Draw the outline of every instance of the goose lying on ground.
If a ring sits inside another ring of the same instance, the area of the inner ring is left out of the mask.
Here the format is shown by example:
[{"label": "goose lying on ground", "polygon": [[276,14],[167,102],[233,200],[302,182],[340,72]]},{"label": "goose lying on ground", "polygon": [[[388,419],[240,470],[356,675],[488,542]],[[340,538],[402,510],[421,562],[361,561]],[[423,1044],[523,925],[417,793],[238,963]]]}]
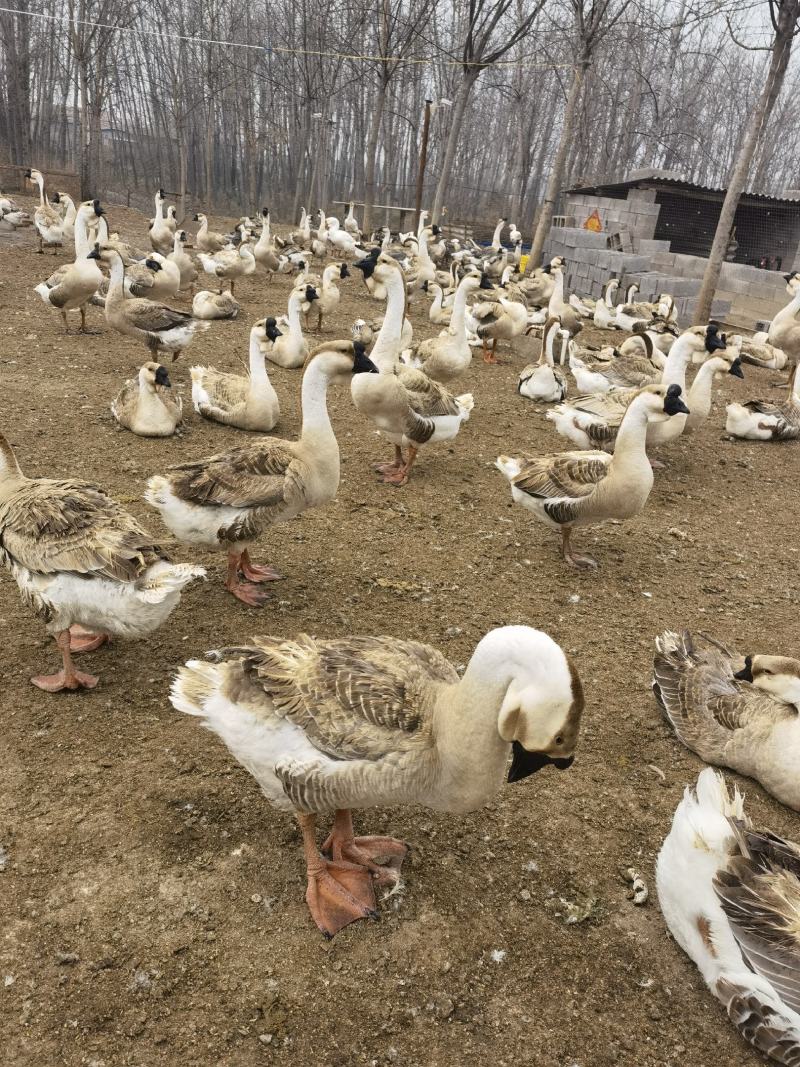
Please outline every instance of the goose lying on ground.
[{"label": "goose lying on ground", "polygon": [[140,436],[151,437],[166,437],[172,435],[182,420],[182,400],[173,394],[167,369],[157,363],[149,362],[143,365],[136,379],[128,380],[111,405],[112,414],[119,425]]},{"label": "goose lying on ground", "polygon": [[195,366],[190,369],[192,381],[192,398],[195,410],[205,418],[242,429],[258,432],[271,431],[278,420],[280,412],[278,397],[269,379],[265,364],[265,352],[262,346],[272,345],[281,335],[275,324],[274,318],[258,320],[251,328],[249,346],[249,370],[246,376],[221,372],[212,367]]},{"label": "goose lying on ground", "polygon": [[680,741],[708,763],[728,767],[756,780],[781,802],[800,812],[800,661],[779,656],[759,655],[743,657],[707,635],[678,634],[667,631],[657,638],[653,680],[654,694]]},{"label": "goose lying on ground", "polygon": [[[390,837],[354,837],[351,811],[355,808],[412,804],[452,813],[471,812],[485,805],[502,784],[510,751],[514,756],[507,780],[516,782],[550,764],[565,770],[574,760],[584,699],[578,672],[558,645],[544,633],[523,625],[493,629],[478,643],[462,679],[437,649],[411,641],[381,636],[322,640],[303,635],[294,640],[272,637],[256,638],[252,644],[209,653],[210,662],[193,660],[180,670],[172,688],[171,701],[177,710],[200,717],[256,779],[268,800],[282,811],[295,813],[302,831],[308,884],[306,899],[315,923],[329,937],[351,922],[375,914],[374,884],[396,884],[406,845]],[[316,817],[333,811],[333,830],[321,853],[316,842]]]},{"label": "goose lying on ground", "polygon": [[800,940],[797,917],[800,912],[800,847],[767,830],[754,830],[744,812],[743,799],[735,788],[731,799],[722,776],[709,767],[700,773],[695,790],[687,788],[674,816],[671,829],[659,853],[656,874],[659,902],[667,925],[678,944],[696,964],[710,990],[724,1006],[732,1023],[745,1040],[776,1063],[794,1067],[800,1062]]},{"label": "goose lying on ground", "polygon": [[767,400],[754,400],[741,404],[734,403],[727,406],[726,431],[734,437],[752,440],[771,440],[778,441],[800,439],[800,361],[793,368],[789,381],[789,390],[787,399],[779,403]]}]

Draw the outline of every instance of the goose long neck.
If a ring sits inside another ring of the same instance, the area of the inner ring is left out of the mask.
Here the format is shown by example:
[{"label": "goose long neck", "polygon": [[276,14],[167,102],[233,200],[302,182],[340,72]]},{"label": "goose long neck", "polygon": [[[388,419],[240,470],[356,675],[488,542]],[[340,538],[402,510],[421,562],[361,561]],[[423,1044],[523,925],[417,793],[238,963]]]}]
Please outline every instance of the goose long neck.
[{"label": "goose long neck", "polygon": [[777,322],[782,323],[793,320],[800,309],[800,286],[788,304],[776,314],[773,320],[773,325]]},{"label": "goose long neck", "polygon": [[109,289],[107,299],[112,301],[124,297],[124,267],[122,259],[119,255],[113,255],[110,267]]},{"label": "goose long neck", "polygon": [[262,228],[257,245],[259,250],[266,249],[269,245],[271,240],[269,214],[263,216]]},{"label": "goose long neck", "polygon": [[262,339],[260,330],[256,327],[250,331],[248,364],[251,381],[258,382],[262,382],[268,380],[265,362],[265,357],[262,351],[261,346]]},{"label": "goose long neck", "polygon": [[302,381],[301,392],[302,424],[301,441],[306,441],[310,438],[333,440],[335,445],[335,439],[327,407],[327,390],[330,378],[323,365],[324,355],[311,360],[306,370]]},{"label": "goose long neck", "polygon": [[551,311],[557,308],[563,303],[564,289],[563,271],[558,270],[555,275],[554,285],[548,306]]},{"label": "goose long neck", "polygon": [[710,413],[714,376],[716,371],[722,369],[713,359],[709,359],[700,366],[689,391],[687,399],[687,404],[693,417],[705,417]]},{"label": "goose long neck", "polygon": [[40,201],[40,206],[44,208],[48,203],[45,193],[44,184],[44,177],[39,173],[35,179],[39,189]]},{"label": "goose long neck", "polygon": [[91,249],[88,236],[87,219],[88,209],[81,207],[76,214],[74,226],[74,235],[76,260],[85,259]]},{"label": "goose long neck", "polygon": [[164,216],[163,213],[163,200],[158,192],[155,196],[155,217],[156,221],[163,221]]},{"label": "goose long neck", "polygon": [[646,440],[648,421],[648,410],[645,399],[637,396],[628,407],[617,434],[613,457],[611,463],[608,478],[621,477],[627,478],[633,471],[644,473],[646,471],[652,483],[652,469],[646,454]]},{"label": "goose long neck", "polygon": [[431,262],[428,249],[427,237],[427,233],[426,229],[423,229],[419,236],[417,257],[426,264]]},{"label": "goose long neck", "polygon": [[501,245],[501,234],[505,224],[504,220],[500,219],[497,224],[494,231],[492,243],[493,248],[499,249]]},{"label": "goose long neck", "polygon": [[289,334],[296,340],[302,340],[302,332],[300,320],[300,311],[301,297],[299,293],[293,291],[288,302],[287,315],[289,322]]},{"label": "goose long neck", "polygon": [[[470,287],[463,282],[458,287],[454,297],[450,323],[451,330],[460,332],[465,330],[465,315],[468,292]],[[437,296],[440,306],[443,297],[443,293],[440,288]]]},{"label": "goose long neck", "polygon": [[554,345],[558,324],[557,319],[548,319],[544,327],[540,360],[540,365],[547,365],[554,368]]},{"label": "goose long neck", "polygon": [[2,434],[0,434],[0,499],[2,499],[4,487],[17,483],[24,478],[13,450],[10,444]]},{"label": "goose long neck", "polygon": [[679,384],[683,390],[685,385],[686,370],[692,355],[692,351],[686,338],[679,336],[671,347],[662,372],[662,383],[666,385]]},{"label": "goose long neck", "polygon": [[399,352],[405,307],[405,285],[399,270],[393,270],[385,283],[387,294],[387,303],[385,316],[370,358],[378,367],[381,372],[392,372]]}]

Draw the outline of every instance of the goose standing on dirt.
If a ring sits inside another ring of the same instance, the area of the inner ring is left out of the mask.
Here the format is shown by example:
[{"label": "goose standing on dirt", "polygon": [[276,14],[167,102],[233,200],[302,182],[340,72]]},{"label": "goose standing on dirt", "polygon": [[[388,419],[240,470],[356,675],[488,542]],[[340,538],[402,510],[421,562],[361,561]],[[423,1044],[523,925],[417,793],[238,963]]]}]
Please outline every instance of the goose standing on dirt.
[{"label": "goose standing on dirt", "polygon": [[65,333],[68,332],[67,311],[79,309],[81,320],[80,333],[86,333],[86,306],[104,280],[96,257],[90,257],[93,247],[88,240],[87,220],[89,216],[98,217],[102,215],[102,209],[98,200],[83,202],[76,214],[74,229],[75,251],[75,262],[62,267],[34,289],[47,305],[59,311],[64,324]]},{"label": "goose standing on dirt", "polygon": [[222,250],[213,254],[199,253],[199,258],[205,272],[220,279],[224,279],[229,282],[231,295],[235,293],[235,282],[237,278],[247,276],[255,272],[256,262],[250,243],[249,237],[243,237],[237,249]]},{"label": "goose standing on dirt", "polygon": [[364,352],[363,347],[342,340],[315,348],[307,364],[301,387],[302,427],[299,440],[291,441],[267,438],[211,457],[170,467],[168,475],[150,478],[144,499],[161,513],[164,523],[179,541],[227,551],[228,567],[225,588],[238,599],[251,606],[262,607],[268,596],[259,584],[280,578],[273,568],[254,565],[249,557],[250,546],[272,524],[288,521],[308,509],[328,503],[337,495],[340,473],[339,449],[327,408],[327,392],[330,385],[376,369]]},{"label": "goose standing on dirt", "polygon": [[148,362],[142,366],[136,379],[128,380],[110,406],[112,414],[119,425],[139,436],[148,437],[167,437],[172,435],[182,420],[182,400],[173,394],[167,369],[155,362]]},{"label": "goose standing on dirt", "polygon": [[322,275],[320,287],[306,314],[306,322],[308,326],[308,315],[315,310],[318,316],[317,327],[318,332],[322,329],[323,316],[333,314],[340,302],[340,291],[336,283],[336,279],[343,280],[351,275],[346,263],[333,263],[325,267]]},{"label": "goose standing on dirt", "polygon": [[160,254],[167,255],[172,251],[176,226],[164,216],[165,193],[163,189],[159,189],[155,195],[155,216],[151,223],[149,234],[152,249]]},{"label": "goose standing on dirt", "polygon": [[212,367],[193,366],[190,370],[192,381],[192,399],[196,411],[204,417],[220,423],[255,432],[270,432],[278,421],[280,411],[278,398],[267,374],[263,346],[271,346],[281,335],[273,318],[259,320],[251,328],[249,346],[249,374],[245,376],[221,372]]},{"label": "goose standing on dirt", "polygon": [[34,685],[49,692],[97,686],[97,677],[76,670],[71,654],[96,649],[110,636],[141,637],[162,625],[177,605],[183,588],[194,578],[205,575],[202,567],[170,563],[155,541],[128,512],[96,486],[77,480],[29,479],[23,474],[8,440],[0,434],[0,559],[10,570],[26,602],[32,605],[37,615],[43,619],[62,656],[62,671],[30,679]]},{"label": "goose standing on dirt", "polygon": [[64,243],[75,240],[75,221],[77,213],[76,205],[70,195],[64,192],[57,191],[53,200],[63,206],[62,236]]},{"label": "goose standing on dirt", "polygon": [[653,485],[654,477],[645,449],[648,422],[688,414],[688,409],[681,399],[681,386],[658,384],[641,389],[628,406],[620,426],[613,456],[601,451],[575,451],[537,457],[528,455],[499,456],[495,464],[510,482],[513,500],[530,510],[539,520],[561,532],[561,550],[564,561],[579,567],[598,567],[597,563],[592,557],[575,555],[571,547],[571,535],[573,527],[630,518],[639,513],[646,503]]},{"label": "goose standing on dirt", "polygon": [[261,233],[253,248],[253,253],[257,263],[265,268],[271,274],[279,269],[279,260],[272,240],[269,209],[265,207],[261,211],[262,223]]},{"label": "goose standing on dirt", "polygon": [[185,250],[187,235],[186,231],[177,230],[173,239],[173,247],[167,259],[175,265],[179,272],[179,292],[192,288],[198,277],[198,271],[193,259]]},{"label": "goose standing on dirt", "polygon": [[38,233],[38,253],[43,254],[44,246],[52,247],[54,256],[64,242],[63,229],[63,220],[60,214],[50,203],[45,191],[45,181],[41,172],[34,169],[28,169],[25,173],[25,177],[30,183],[38,185],[40,202],[34,213],[34,224]]},{"label": "goose standing on dirt", "polygon": [[656,874],[659,903],[666,922],[676,942],[696,964],[712,994],[722,1003],[741,1037],[772,1061],[790,1067],[800,1063],[800,940],[797,917],[800,912],[800,847],[767,830],[754,830],[744,811],[743,798],[735,787],[732,799],[722,775],[708,767],[699,775],[695,791],[687,788],[674,816],[671,829],[658,855]]},{"label": "goose standing on dirt", "polygon": [[105,304],[105,316],[109,325],[122,334],[133,337],[143,342],[154,355],[160,351],[170,352],[174,361],[183,349],[189,345],[197,329],[207,327],[190,314],[171,308],[167,305],[142,298],[126,298],[124,291],[124,268],[121,256],[114,250],[99,252],[96,248],[89,257],[102,258],[111,263],[111,273],[108,293]]},{"label": "goose standing on dirt", "polygon": [[[193,660],[178,672],[170,697],[176,710],[199,717],[255,777],[268,801],[281,811],[295,813],[302,831],[308,885],[306,899],[315,924],[328,938],[353,921],[375,915],[375,885],[396,886],[407,845],[390,837],[355,837],[351,809],[409,804],[462,815],[485,806],[506,780],[516,783],[550,764],[563,771],[573,763],[584,702],[579,673],[560,647],[545,633],[523,625],[490,630],[478,644],[461,679],[447,658],[431,646],[387,636],[334,639],[259,637],[250,644],[209,653],[209,662]],[[321,853],[316,840],[316,819],[333,811],[333,829]]]},{"label": "goose standing on dirt", "polygon": [[199,213],[194,215],[193,220],[200,223],[199,228],[195,237],[194,244],[198,251],[212,254],[220,251],[230,244],[223,234],[209,230],[208,218],[205,214]]},{"label": "goose standing on dirt", "polygon": [[726,431],[734,437],[752,440],[771,440],[775,441],[796,440],[800,437],[800,361],[794,365],[789,381],[789,391],[787,399],[781,403],[770,401],[751,400],[743,404],[734,403],[727,406]]},{"label": "goose standing on dirt", "polygon": [[800,812],[800,694],[800,661],[781,656],[761,655],[743,657],[707,635],[678,634],[667,631],[657,638],[652,688],[663,712],[681,742],[708,763],[729,768],[754,779],[781,802]]},{"label": "goose standing on dirt", "polygon": [[472,361],[472,352],[468,342],[466,328],[466,304],[470,294],[484,288],[491,288],[491,284],[484,274],[471,273],[464,276],[456,289],[449,328],[438,336],[421,341],[403,355],[411,365],[421,370],[430,378],[441,383],[449,383],[465,373]]},{"label": "goose standing on dirt", "polygon": [[[374,469],[383,476],[383,482],[399,487],[407,483],[419,449],[425,444],[455,438],[475,405],[471,394],[455,396],[421,371],[398,366],[406,298],[404,281],[400,268],[390,256],[381,254],[378,260],[368,257],[354,264],[368,279],[377,273],[379,283],[387,292],[386,315],[371,353],[379,374],[354,378],[351,384],[351,394],[357,410],[373,422],[382,435],[395,445],[394,462],[375,464]],[[407,447],[407,457],[403,456],[403,447]]]}]

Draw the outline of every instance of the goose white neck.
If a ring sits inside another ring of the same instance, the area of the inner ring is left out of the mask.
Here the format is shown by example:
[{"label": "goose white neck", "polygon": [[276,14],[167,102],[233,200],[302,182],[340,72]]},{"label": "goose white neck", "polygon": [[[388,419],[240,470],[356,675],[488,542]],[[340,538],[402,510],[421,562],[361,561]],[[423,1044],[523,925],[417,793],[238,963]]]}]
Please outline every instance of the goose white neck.
[{"label": "goose white neck", "polygon": [[179,232],[176,232],[173,241],[173,255],[177,255],[183,251],[183,242]]},{"label": "goose white neck", "polygon": [[428,211],[421,211],[420,214],[417,232],[418,239],[422,232],[425,228],[428,215]]},{"label": "goose white neck", "polygon": [[156,221],[163,221],[163,204],[164,202],[158,192],[155,196],[155,215]]},{"label": "goose white neck", "polygon": [[300,320],[300,306],[302,302],[302,297],[300,293],[295,290],[290,295],[288,303],[287,314],[289,322],[289,334],[296,340],[302,340],[302,332]]},{"label": "goose white neck", "polygon": [[431,264],[431,262],[428,250],[427,237],[427,232],[424,228],[419,235],[417,257],[425,265]]},{"label": "goose white neck", "polygon": [[685,386],[686,369],[694,353],[690,345],[690,338],[686,335],[679,336],[671,347],[666,359],[662,373],[662,383],[666,385],[679,384],[683,390]]},{"label": "goose white neck", "polygon": [[249,345],[249,373],[252,381],[264,381],[268,380],[265,357],[261,347],[262,341],[261,332],[258,327],[253,327],[250,332]]},{"label": "goose white neck", "polygon": [[610,279],[605,285],[603,291],[603,301],[609,308],[613,308],[614,304],[613,299],[613,295],[617,290],[619,283],[617,279]]},{"label": "goose white neck", "polygon": [[117,254],[111,257],[109,287],[108,298],[113,298],[119,296],[123,296],[124,276],[124,265],[121,257]]},{"label": "goose white neck", "polygon": [[[454,298],[450,322],[451,332],[465,332],[465,315],[468,293],[474,289],[469,276],[463,279],[457,288]],[[439,288],[438,298],[441,306],[441,299],[443,295],[441,288]]]},{"label": "goose white neck", "polygon": [[200,225],[198,231],[198,235],[205,234],[208,228],[208,218],[204,215],[200,220]]},{"label": "goose white neck", "polygon": [[554,346],[555,340],[558,334],[559,326],[558,320],[554,319],[549,319],[545,325],[542,340],[542,348],[539,362],[554,368]]},{"label": "goose white neck", "polygon": [[90,212],[93,212],[93,208],[81,206],[76,214],[74,226],[74,236],[76,257],[76,261],[80,259],[85,259],[91,250],[88,234],[87,219]]},{"label": "goose white neck", "polygon": [[39,172],[33,180],[38,184],[40,199],[40,206],[44,207],[48,202],[44,190],[44,177]]},{"label": "goose white neck", "polygon": [[334,280],[339,272],[340,268],[337,264],[329,264],[323,272],[322,281],[323,288],[328,288]]},{"label": "goose white neck", "polygon": [[800,285],[788,304],[776,314],[772,321],[773,326],[777,323],[782,323],[793,319],[800,310]]},{"label": "goose white neck", "polygon": [[332,438],[335,444],[335,439],[327,407],[327,391],[331,376],[325,362],[325,355],[321,354],[311,360],[306,369],[302,380],[301,393],[302,423],[301,440],[306,439],[310,436]]},{"label": "goose white neck", "polygon": [[653,481],[652,468],[646,454],[646,438],[650,411],[646,393],[634,398],[626,410],[618,431],[608,477],[613,479],[614,475],[628,477],[633,469],[642,477],[648,479],[651,486]]},{"label": "goose white neck", "polygon": [[259,249],[265,248],[269,245],[271,237],[269,213],[266,215],[262,216],[262,228],[257,245]]},{"label": "goose white neck", "polygon": [[405,284],[399,269],[392,269],[384,284],[387,292],[387,302],[385,316],[370,358],[378,367],[381,373],[392,372],[399,353],[405,308]]},{"label": "goose white neck", "polygon": [[506,222],[501,219],[498,222],[495,228],[492,241],[492,248],[498,250],[501,248],[501,234]]},{"label": "goose white neck", "polygon": [[713,385],[715,374],[729,369],[729,364],[719,356],[707,360],[700,366],[689,391],[687,399],[687,404],[691,413],[689,417],[693,423],[707,417],[711,409]]},{"label": "goose white neck", "polygon": [[552,314],[556,311],[563,302],[564,292],[564,282],[563,271],[559,269],[554,272],[555,277],[553,290],[548,305],[548,311]]},{"label": "goose white neck", "polygon": [[13,450],[11,446],[4,436],[0,433],[0,485],[5,481],[17,480],[24,477],[22,473]]}]

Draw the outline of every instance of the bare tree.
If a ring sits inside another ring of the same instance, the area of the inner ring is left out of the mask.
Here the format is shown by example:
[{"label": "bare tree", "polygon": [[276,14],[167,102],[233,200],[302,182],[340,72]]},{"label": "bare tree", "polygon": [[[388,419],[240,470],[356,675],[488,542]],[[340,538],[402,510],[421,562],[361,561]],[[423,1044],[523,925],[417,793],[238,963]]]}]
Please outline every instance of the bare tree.
[{"label": "bare tree", "polygon": [[747,179],[760,136],[771,115],[783,85],[800,16],[800,0],[768,0],[770,16],[774,32],[770,62],[764,87],[744,131],[730,175],[711,250],[694,313],[694,321],[697,325],[708,320],[726,252],[729,244],[736,210]]}]

